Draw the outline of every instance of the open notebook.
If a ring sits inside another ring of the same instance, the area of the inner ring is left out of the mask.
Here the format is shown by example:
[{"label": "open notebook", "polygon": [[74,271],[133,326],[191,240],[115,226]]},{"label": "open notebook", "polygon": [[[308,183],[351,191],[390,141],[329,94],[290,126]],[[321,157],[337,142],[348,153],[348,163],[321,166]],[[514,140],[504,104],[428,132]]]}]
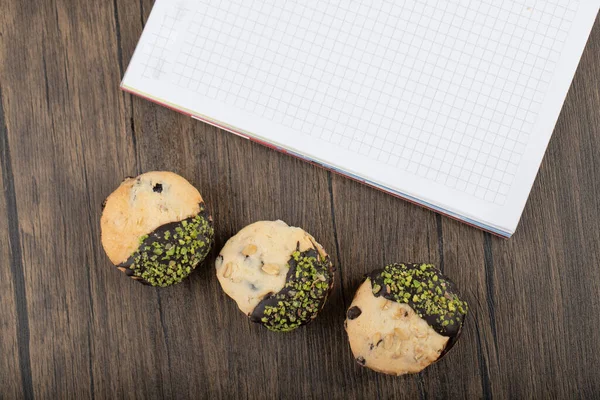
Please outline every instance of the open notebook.
[{"label": "open notebook", "polygon": [[123,81],[121,88],[229,131],[321,165],[398,196],[506,237],[514,232],[596,16],[600,0],[381,0],[377,1],[215,0],[157,0]]}]

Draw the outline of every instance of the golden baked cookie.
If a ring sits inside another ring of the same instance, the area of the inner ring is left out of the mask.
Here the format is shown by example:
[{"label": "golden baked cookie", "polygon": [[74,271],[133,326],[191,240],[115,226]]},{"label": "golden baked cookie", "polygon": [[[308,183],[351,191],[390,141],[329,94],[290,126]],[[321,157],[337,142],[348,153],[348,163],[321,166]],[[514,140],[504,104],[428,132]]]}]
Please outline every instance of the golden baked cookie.
[{"label": "golden baked cookie", "polygon": [[172,172],[155,171],[142,174],[136,178],[127,178],[121,184],[105,201],[101,220],[101,237],[104,250],[112,262],[120,270],[139,282],[155,286],[167,286],[180,282],[206,257],[212,245],[214,234],[211,218],[198,190],[182,177]]},{"label": "golden baked cookie", "polygon": [[333,285],[334,269],[327,254],[321,245],[309,234],[300,228],[288,226],[284,221],[260,221],[247,226],[241,230],[226,243],[216,260],[216,274],[225,293],[235,300],[240,310],[250,317],[252,321],[257,322],[274,331],[290,331],[313,320],[323,306]]},{"label": "golden baked cookie", "polygon": [[394,375],[419,372],[440,358],[454,345],[460,334],[468,308],[466,302],[460,300],[454,284],[431,264],[393,264],[369,274],[359,288],[348,311],[345,325],[352,351],[358,363],[376,371]]}]

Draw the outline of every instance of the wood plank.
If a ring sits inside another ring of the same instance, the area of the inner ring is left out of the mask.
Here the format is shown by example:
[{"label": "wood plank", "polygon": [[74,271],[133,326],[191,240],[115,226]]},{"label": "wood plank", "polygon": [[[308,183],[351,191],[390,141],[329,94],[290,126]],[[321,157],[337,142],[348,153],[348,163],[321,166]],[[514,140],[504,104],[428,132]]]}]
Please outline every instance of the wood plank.
[{"label": "wood plank", "polygon": [[14,194],[14,177],[3,103],[2,87],[0,84],[0,186],[3,190],[3,196],[0,196],[0,342],[0,372],[0,394],[8,398],[31,397],[33,391],[29,350],[29,323],[26,305],[26,296],[24,280],[17,206]]},{"label": "wood plank", "polygon": [[[123,382],[138,371],[132,362],[121,375],[104,373],[109,370],[119,372],[119,346],[122,354],[142,364],[155,362],[154,352],[140,352],[141,357],[121,350],[132,346],[123,337],[147,336],[144,346],[153,346],[152,330],[140,328],[155,325],[147,321],[148,313],[138,313],[139,318],[131,318],[135,308],[124,308],[123,303],[143,306],[146,294],[108,295],[104,277],[113,272],[99,261],[103,257],[99,246],[98,221],[101,200],[115,183],[110,178],[116,169],[121,176],[126,169],[127,145],[117,133],[125,126],[113,111],[120,95],[117,89],[118,73],[114,65],[113,10],[109,2],[86,3],[61,1],[40,3],[16,2],[5,32],[10,39],[2,42],[2,80],[10,83],[4,95],[9,101],[4,101],[14,170],[20,173],[15,176],[14,193],[21,212],[19,217],[22,233],[23,261],[30,326],[31,377],[36,397],[91,397],[94,392],[102,394],[105,384],[111,390],[115,387],[108,378]],[[135,390],[141,395],[156,393],[151,384]],[[136,381],[152,382],[150,374],[138,375]],[[116,386],[116,390],[134,390],[131,380],[130,385]],[[162,378],[155,372],[157,387]],[[112,353],[112,359],[102,356],[107,352]],[[121,333],[124,322],[129,329]],[[160,368],[145,368],[160,373]]]}]

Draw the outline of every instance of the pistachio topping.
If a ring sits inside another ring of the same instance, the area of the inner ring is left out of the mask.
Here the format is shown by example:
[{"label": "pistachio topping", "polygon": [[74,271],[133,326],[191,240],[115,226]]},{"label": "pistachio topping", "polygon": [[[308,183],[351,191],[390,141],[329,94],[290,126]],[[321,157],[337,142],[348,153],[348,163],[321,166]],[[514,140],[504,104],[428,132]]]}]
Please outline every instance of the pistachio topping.
[{"label": "pistachio topping", "polygon": [[321,255],[316,249],[309,249],[300,253],[298,244],[297,250],[293,252],[288,262],[289,268],[284,286],[278,293],[269,295],[262,300],[250,315],[253,321],[260,322],[270,330],[282,332],[290,331],[309,322],[316,317],[326,300],[333,283],[333,269],[328,257]]},{"label": "pistachio topping", "polygon": [[410,305],[413,310],[440,334],[446,336],[458,336],[469,308],[466,302],[460,299],[454,283],[431,264],[392,264],[370,274],[367,279],[371,279],[373,296],[377,297],[382,296],[386,299]]},{"label": "pistachio topping", "polygon": [[199,214],[184,220],[163,225],[150,234],[140,237],[140,245],[134,254],[127,261],[117,266],[128,275],[141,282],[153,286],[165,287],[180,282],[189,275],[192,271],[206,256],[210,250],[212,244],[214,233],[210,218],[201,203]]}]

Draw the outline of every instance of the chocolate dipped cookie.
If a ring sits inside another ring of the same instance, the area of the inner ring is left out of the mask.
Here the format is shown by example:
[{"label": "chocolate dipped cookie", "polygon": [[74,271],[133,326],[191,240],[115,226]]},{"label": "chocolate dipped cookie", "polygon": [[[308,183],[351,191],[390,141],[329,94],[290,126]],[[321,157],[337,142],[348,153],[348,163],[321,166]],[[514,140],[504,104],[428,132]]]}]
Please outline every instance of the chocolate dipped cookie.
[{"label": "chocolate dipped cookie", "polygon": [[227,241],[216,260],[216,271],[217,277],[225,293],[235,300],[240,310],[254,322],[261,324],[270,330],[282,332],[290,331],[310,322],[315,318],[325,303],[334,282],[334,269],[329,257],[321,245],[309,234],[300,228],[288,226],[284,221],[260,221],[247,226]]},{"label": "chocolate dipped cookie", "polygon": [[182,177],[174,173],[154,171],[142,174],[136,178],[128,178],[104,201],[101,219],[101,234],[103,247],[110,260],[118,269],[138,282],[152,286],[165,287],[181,282],[205,259],[212,245],[214,234],[211,217],[198,190]]},{"label": "chocolate dipped cookie", "polygon": [[345,325],[352,351],[357,362],[361,365],[386,374],[400,375],[408,373],[417,373],[436,361],[452,348],[460,335],[468,308],[467,303],[460,298],[454,283],[431,264],[392,264],[368,274],[356,293],[352,303],[348,310]]}]

